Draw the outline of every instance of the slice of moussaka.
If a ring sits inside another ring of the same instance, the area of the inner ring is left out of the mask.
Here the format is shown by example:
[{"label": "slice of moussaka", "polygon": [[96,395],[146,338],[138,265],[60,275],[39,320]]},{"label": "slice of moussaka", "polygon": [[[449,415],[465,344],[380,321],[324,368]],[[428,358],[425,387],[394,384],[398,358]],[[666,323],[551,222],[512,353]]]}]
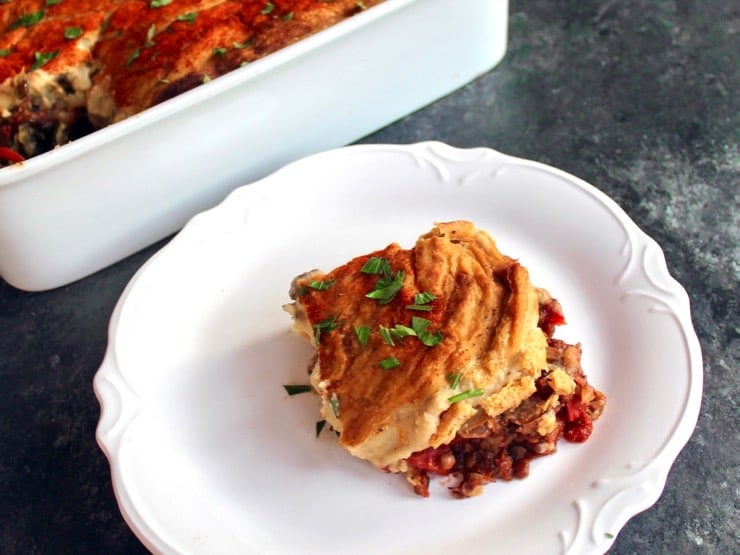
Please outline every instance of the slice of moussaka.
[{"label": "slice of moussaka", "polygon": [[490,235],[466,220],[438,224],[407,250],[394,243],[379,251],[360,256],[327,273],[316,270],[295,277],[290,289],[291,302],[284,307],[294,316],[293,330],[313,344],[317,352],[310,370],[310,383],[322,400],[322,416],[338,434],[340,444],[352,454],[386,471],[403,473],[418,495],[429,496],[429,474],[449,476],[449,488],[455,497],[477,496],[488,482],[527,477],[530,459],[553,453],[561,437],[572,442],[585,442],[605,404],[605,396],[589,384],[580,365],[581,347],[552,338],[555,327],[565,322],[560,305],[547,292],[532,285],[527,271],[518,261],[500,253]]},{"label": "slice of moussaka", "polygon": [[193,0],[108,0],[102,3],[91,0],[7,0],[0,3],[0,151],[0,166],[36,155],[105,126],[123,119],[282,48],[377,4],[383,0]]}]

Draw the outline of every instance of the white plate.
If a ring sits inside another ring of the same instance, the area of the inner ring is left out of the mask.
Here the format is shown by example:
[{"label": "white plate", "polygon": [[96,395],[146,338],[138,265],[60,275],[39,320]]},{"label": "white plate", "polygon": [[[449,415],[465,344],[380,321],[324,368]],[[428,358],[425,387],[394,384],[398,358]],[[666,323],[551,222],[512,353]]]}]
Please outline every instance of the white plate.
[{"label": "white plate", "polygon": [[[96,437],[111,463],[114,489],[124,518],[149,550],[168,553],[448,553],[459,550],[493,553],[598,553],[607,550],[628,518],[652,505],[661,494],[669,468],[695,426],[701,400],[702,360],[685,290],[668,274],[661,249],[635,225],[613,201],[588,184],[561,171],[485,149],[459,150],[437,142],[404,146],[355,146],[318,154],[292,164],[265,179],[237,190],[218,206],[195,217],[174,240],[140,269],[125,291],[111,319],[109,349],[93,384],[103,410]],[[312,349],[290,333],[290,317],[281,310],[293,275],[317,267],[328,270],[354,256],[396,241],[408,247],[436,221],[465,218],[494,234],[502,251],[520,258],[537,284],[547,287],[563,304],[569,323],[560,330],[559,337],[584,343],[583,363],[590,380],[608,396],[607,407],[590,440],[583,445],[562,444],[558,454],[533,462],[527,480],[488,485],[483,496],[462,501],[452,499],[442,484],[432,484],[429,500],[413,496],[401,476],[384,474],[341,450],[330,432],[314,438],[319,403],[310,395],[287,397],[281,385],[307,382],[306,367]]]}]

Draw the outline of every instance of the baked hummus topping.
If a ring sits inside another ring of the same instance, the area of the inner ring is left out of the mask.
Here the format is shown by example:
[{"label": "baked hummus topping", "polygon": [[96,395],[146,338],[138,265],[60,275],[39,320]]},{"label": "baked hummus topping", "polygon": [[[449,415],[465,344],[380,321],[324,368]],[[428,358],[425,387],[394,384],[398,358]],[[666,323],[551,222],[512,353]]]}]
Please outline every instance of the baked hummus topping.
[{"label": "baked hummus topping", "polygon": [[531,285],[527,270],[516,260],[500,253],[489,234],[466,221],[440,223],[419,238],[410,250],[393,243],[384,249],[354,259],[327,273],[316,270],[295,277],[289,293],[294,302],[285,306],[294,318],[294,330],[314,345],[317,353],[310,374],[311,387],[322,397],[322,416],[338,434],[340,444],[352,454],[386,471],[404,473],[418,495],[428,496],[429,473],[457,477],[450,491],[457,497],[480,494],[484,482],[527,476],[529,459],[553,452],[560,437],[575,441],[586,440],[604,405],[604,395],[589,386],[580,367],[580,348],[551,338],[555,326],[564,322],[559,304],[544,291]]},{"label": "baked hummus topping", "polygon": [[168,99],[272,53],[376,5],[383,0],[274,0],[154,0],[143,2],[112,0],[97,3],[86,0],[45,1],[40,0],[0,1],[0,167],[37,155],[110,124],[120,121]]}]

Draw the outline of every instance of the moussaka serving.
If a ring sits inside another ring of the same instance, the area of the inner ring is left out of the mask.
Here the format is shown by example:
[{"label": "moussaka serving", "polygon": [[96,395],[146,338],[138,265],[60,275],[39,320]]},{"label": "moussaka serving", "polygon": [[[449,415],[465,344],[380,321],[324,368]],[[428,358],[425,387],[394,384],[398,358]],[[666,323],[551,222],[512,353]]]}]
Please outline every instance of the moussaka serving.
[{"label": "moussaka serving", "polygon": [[528,272],[518,261],[500,253],[489,234],[464,220],[439,224],[418,239],[411,250],[395,244],[354,259],[327,273],[315,270],[294,278],[289,293],[294,302],[285,306],[294,317],[294,330],[313,344],[317,353],[310,370],[310,383],[322,400],[322,416],[337,433],[340,444],[352,454],[386,471],[403,473],[418,495],[429,496],[429,475],[450,476],[450,490],[457,498],[480,494],[485,483],[528,476],[530,460],[555,452],[560,438],[573,442],[585,442],[605,404],[605,396],[589,384],[580,364],[581,348],[553,337],[554,329],[565,322],[559,303],[544,290],[531,285]]},{"label": "moussaka serving", "polygon": [[0,5],[0,166],[33,156],[125,118],[286,46],[381,2],[383,0],[205,0],[110,0],[103,2],[83,0],[8,0]]}]

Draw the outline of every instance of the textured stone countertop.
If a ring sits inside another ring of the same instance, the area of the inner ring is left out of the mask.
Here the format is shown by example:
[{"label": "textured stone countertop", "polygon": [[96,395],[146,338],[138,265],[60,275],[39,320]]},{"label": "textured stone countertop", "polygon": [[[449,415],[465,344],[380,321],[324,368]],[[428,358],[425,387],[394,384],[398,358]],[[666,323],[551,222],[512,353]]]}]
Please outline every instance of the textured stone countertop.
[{"label": "textured stone countertop", "polygon": [[[510,45],[503,63],[462,89],[372,135],[361,142],[406,143],[434,139],[461,147],[487,146],[509,154],[548,163],[587,180],[613,198],[642,229],[662,245],[670,272],[688,291],[704,359],[704,396],[696,430],[670,471],[663,495],[652,507],[632,518],[617,537],[610,553],[739,553],[738,537],[738,309],[738,209],[740,81],[738,72],[740,4],[725,0],[511,0]],[[161,242],[93,276],[50,292],[26,293],[0,283],[0,553],[138,553],[144,550],[122,520],[113,494],[108,465],[94,438],[99,409],[90,384],[105,351],[107,323],[120,293],[135,271],[166,242]]]}]

